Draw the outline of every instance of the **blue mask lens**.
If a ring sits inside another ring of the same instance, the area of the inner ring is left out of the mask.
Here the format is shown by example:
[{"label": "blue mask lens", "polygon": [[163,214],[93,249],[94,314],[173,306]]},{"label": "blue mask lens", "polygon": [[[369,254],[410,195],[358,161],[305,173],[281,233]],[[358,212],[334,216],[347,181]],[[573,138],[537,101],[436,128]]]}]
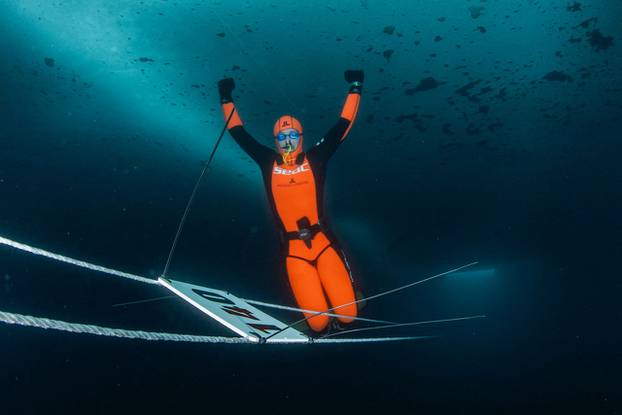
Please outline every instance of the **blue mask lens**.
[{"label": "blue mask lens", "polygon": [[294,140],[299,138],[299,134],[296,132],[294,131],[288,134],[280,133],[279,133],[277,137],[279,141],[282,141],[289,137]]}]

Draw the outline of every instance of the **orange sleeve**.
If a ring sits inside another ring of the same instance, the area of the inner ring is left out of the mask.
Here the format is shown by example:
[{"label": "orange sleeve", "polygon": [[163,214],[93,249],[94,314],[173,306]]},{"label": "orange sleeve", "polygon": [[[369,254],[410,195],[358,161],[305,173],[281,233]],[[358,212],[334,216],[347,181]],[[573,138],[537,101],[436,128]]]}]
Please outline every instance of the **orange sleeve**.
[{"label": "orange sleeve", "polygon": [[343,141],[349,132],[352,126],[357,114],[361,96],[360,93],[352,93],[352,92],[348,94],[341,113],[341,117],[349,121],[349,124],[346,130],[341,137],[341,141]]},{"label": "orange sleeve", "polygon": [[243,124],[240,118],[236,107],[233,102],[222,103],[222,108],[224,117],[224,121],[226,122],[232,110],[235,110],[230,120],[227,128],[229,129],[233,128],[237,126],[242,126]]},{"label": "orange sleeve", "polygon": [[353,122],[356,116],[358,109],[360,101],[361,95],[358,93],[349,93],[344,104],[341,114],[341,117],[345,118],[351,122]]}]

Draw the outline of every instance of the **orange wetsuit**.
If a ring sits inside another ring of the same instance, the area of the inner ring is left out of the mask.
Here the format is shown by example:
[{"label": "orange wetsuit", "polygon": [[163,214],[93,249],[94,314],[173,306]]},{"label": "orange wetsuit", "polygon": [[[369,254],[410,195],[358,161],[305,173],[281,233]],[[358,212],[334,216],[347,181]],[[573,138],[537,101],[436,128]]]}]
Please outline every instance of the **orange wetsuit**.
[{"label": "orange wetsuit", "polygon": [[[260,166],[273,213],[279,226],[281,238],[286,254],[285,261],[289,282],[299,307],[307,310],[322,311],[355,301],[352,279],[346,259],[336,240],[327,227],[323,206],[324,185],[327,163],[349,131],[356,117],[360,100],[361,84],[352,84],[342,109],[341,116],[335,125],[308,151],[299,152],[294,162],[290,164],[283,163],[283,157],[276,151],[257,142],[245,129],[236,108],[228,126],[228,131],[244,151]],[[357,314],[357,306],[353,304],[333,311],[348,317],[338,317],[342,323],[350,323]],[[330,319],[325,314],[308,319],[309,326],[317,332],[325,329]],[[226,120],[235,106],[234,101],[222,102],[222,109]],[[306,318],[314,314],[305,313]]]}]

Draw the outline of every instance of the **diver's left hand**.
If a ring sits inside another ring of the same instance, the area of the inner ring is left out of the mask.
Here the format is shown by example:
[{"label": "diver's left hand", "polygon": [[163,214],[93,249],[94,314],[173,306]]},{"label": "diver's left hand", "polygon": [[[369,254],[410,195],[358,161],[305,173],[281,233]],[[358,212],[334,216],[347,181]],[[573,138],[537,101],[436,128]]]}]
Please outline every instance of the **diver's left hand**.
[{"label": "diver's left hand", "polygon": [[349,83],[357,82],[361,82],[361,84],[364,80],[364,74],[363,70],[346,70],[344,74],[345,78],[345,80]]}]

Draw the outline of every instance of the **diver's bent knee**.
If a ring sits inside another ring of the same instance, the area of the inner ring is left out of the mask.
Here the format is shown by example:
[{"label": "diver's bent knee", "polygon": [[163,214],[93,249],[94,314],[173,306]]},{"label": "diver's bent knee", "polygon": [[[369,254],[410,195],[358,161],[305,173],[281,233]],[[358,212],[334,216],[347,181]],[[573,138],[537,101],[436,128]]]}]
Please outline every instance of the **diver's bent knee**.
[{"label": "diver's bent knee", "polygon": [[335,311],[333,311],[340,315],[341,316],[336,318],[343,323],[351,323],[357,316],[358,311],[356,306],[354,303],[353,305],[345,307],[342,308]]}]

